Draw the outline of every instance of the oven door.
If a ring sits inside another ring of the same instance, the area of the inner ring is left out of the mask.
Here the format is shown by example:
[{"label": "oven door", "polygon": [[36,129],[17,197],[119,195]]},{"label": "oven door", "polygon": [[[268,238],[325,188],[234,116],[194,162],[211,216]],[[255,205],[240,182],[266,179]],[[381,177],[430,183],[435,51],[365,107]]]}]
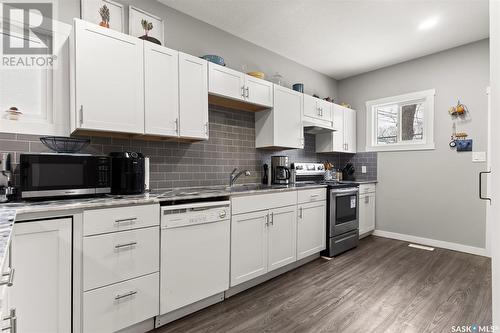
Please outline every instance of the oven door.
[{"label": "oven door", "polygon": [[20,158],[20,170],[22,198],[28,198],[61,196],[82,195],[95,194],[97,172],[96,165],[96,160],[91,156],[44,154],[37,155],[27,154],[22,154]]},{"label": "oven door", "polygon": [[329,228],[329,236],[331,237],[343,234],[350,231],[357,230],[359,226],[358,215],[358,188],[346,188],[342,189],[330,189],[330,205]]}]

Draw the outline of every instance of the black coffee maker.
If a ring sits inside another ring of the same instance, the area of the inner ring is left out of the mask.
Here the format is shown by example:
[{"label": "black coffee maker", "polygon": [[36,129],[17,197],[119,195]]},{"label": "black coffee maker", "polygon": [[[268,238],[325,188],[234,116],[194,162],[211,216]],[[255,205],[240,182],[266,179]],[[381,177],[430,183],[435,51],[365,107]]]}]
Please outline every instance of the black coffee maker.
[{"label": "black coffee maker", "polygon": [[145,160],[143,154],[136,152],[114,152],[110,153],[112,168],[112,173],[111,190],[112,194],[118,194],[122,195],[131,194],[139,194],[144,192],[145,188]]},{"label": "black coffee maker", "polygon": [[347,163],[345,167],[342,170],[342,179],[346,181],[354,181],[355,179],[355,169],[352,163]]}]

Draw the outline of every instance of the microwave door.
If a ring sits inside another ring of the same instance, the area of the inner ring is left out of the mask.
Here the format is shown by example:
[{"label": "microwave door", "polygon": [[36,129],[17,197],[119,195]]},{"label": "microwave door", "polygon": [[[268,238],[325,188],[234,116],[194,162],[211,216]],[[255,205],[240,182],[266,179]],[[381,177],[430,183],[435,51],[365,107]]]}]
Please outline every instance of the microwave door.
[{"label": "microwave door", "polygon": [[23,191],[31,191],[35,192],[64,190],[69,191],[95,188],[95,166],[90,165],[92,161],[83,157],[75,156],[68,157],[63,155],[59,156],[50,155],[48,156],[41,155],[37,156],[32,155],[26,157],[25,161],[21,161],[21,180]]}]

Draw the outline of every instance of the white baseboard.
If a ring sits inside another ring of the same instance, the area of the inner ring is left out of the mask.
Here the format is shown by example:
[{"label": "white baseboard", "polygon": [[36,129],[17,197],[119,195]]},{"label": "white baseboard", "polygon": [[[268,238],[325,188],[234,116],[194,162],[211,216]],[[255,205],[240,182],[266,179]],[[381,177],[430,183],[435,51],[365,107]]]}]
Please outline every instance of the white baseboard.
[{"label": "white baseboard", "polygon": [[430,246],[452,250],[472,254],[482,256],[489,257],[486,249],[461,244],[438,240],[420,237],[409,235],[380,230],[374,230],[373,235],[388,238],[400,240]]}]

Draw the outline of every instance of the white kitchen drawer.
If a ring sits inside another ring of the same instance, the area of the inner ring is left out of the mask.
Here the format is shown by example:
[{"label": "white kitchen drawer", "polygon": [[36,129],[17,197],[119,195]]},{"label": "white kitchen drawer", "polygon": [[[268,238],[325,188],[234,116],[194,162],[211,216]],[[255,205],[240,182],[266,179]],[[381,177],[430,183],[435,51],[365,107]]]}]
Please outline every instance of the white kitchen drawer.
[{"label": "white kitchen drawer", "polygon": [[85,291],[144,275],[159,271],[159,227],[152,227],[148,228],[118,232],[86,237],[83,238],[83,287]]},{"label": "white kitchen drawer", "polygon": [[298,190],[298,203],[304,203],[327,200],[326,199],[326,188],[317,188],[313,189],[304,189]]},{"label": "white kitchen drawer", "polygon": [[372,193],[376,191],[376,184],[374,183],[371,183],[367,184],[360,184],[359,187],[359,193],[362,194],[368,193]]},{"label": "white kitchen drawer", "polygon": [[84,220],[83,227],[84,236],[120,231],[159,225],[160,219],[160,209],[158,204],[152,205],[142,205],[91,210],[84,211],[83,216]]},{"label": "white kitchen drawer", "polygon": [[297,204],[297,196],[296,191],[287,191],[283,192],[262,194],[258,194],[243,196],[239,196],[231,198],[232,210],[232,214],[239,214],[274,208],[288,206]]},{"label": "white kitchen drawer", "polygon": [[153,317],[159,314],[159,272],[144,276],[83,293],[83,332],[90,332],[94,333],[101,332],[114,332]]}]

